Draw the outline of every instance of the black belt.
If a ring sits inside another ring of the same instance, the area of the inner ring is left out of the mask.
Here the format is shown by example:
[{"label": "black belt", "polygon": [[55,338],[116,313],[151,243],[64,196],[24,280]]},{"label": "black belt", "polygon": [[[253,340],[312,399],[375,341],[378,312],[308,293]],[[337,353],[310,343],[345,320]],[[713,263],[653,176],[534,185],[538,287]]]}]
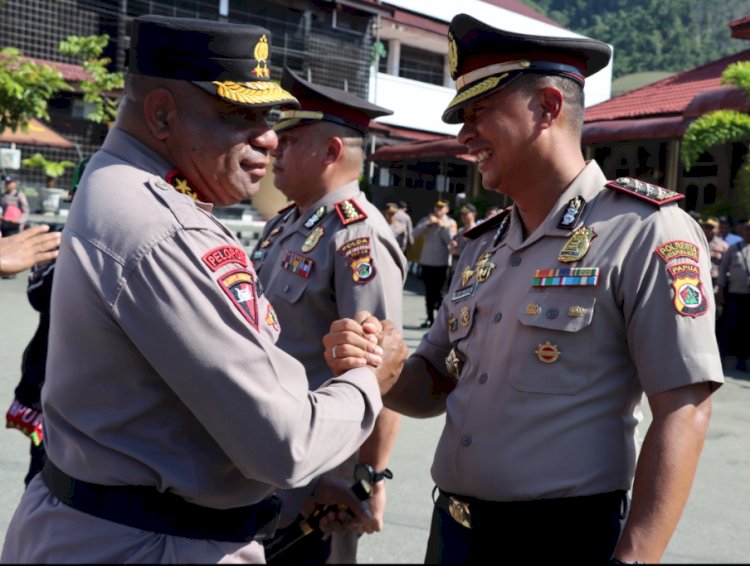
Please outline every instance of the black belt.
[{"label": "black belt", "polygon": [[447,511],[456,522],[467,528],[481,527],[485,525],[491,525],[504,518],[517,519],[524,513],[549,513],[553,512],[574,513],[586,513],[595,508],[615,506],[619,505],[623,514],[627,508],[626,492],[621,490],[587,496],[503,502],[493,502],[465,496],[450,494],[436,487],[439,492],[435,505]]},{"label": "black belt", "polygon": [[90,483],[72,478],[58,468],[48,459],[41,473],[44,483],[60,501],[78,510],[97,517],[146,531],[188,538],[235,542],[261,541],[272,537],[278,524],[281,500],[274,495],[254,505],[223,510],[209,508],[193,504],[174,494],[159,492],[156,488],[147,486],[108,486]]}]

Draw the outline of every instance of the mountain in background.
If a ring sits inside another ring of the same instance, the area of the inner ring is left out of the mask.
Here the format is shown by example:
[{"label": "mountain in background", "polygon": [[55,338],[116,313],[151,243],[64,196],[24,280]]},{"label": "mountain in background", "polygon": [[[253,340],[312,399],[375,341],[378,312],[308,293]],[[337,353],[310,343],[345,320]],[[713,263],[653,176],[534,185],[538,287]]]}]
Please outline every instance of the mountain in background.
[{"label": "mountain in background", "polygon": [[614,47],[613,79],[617,79],[626,75],[655,71],[669,73],[683,71],[734,53],[750,48],[750,41],[732,39],[727,22],[750,14],[750,0],[524,0],[524,2],[572,31],[607,42]]}]

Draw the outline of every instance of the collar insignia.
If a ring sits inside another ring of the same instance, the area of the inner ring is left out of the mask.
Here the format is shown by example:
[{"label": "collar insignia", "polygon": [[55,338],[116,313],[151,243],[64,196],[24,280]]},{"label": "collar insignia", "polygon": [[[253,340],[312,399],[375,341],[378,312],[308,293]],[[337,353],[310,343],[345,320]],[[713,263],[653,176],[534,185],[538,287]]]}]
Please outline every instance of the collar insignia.
[{"label": "collar insignia", "polygon": [[171,185],[179,192],[188,196],[194,200],[199,201],[205,201],[201,195],[194,189],[190,186],[188,180],[179,169],[175,168],[167,174],[166,181]]},{"label": "collar insignia", "polygon": [[565,211],[558,224],[558,228],[567,230],[572,229],[582,212],[585,205],[585,200],[580,196],[576,196],[569,201]]},{"label": "collar insignia", "polygon": [[304,223],[304,227],[310,229],[314,227],[321,221],[324,216],[326,212],[326,207],[321,205]]}]

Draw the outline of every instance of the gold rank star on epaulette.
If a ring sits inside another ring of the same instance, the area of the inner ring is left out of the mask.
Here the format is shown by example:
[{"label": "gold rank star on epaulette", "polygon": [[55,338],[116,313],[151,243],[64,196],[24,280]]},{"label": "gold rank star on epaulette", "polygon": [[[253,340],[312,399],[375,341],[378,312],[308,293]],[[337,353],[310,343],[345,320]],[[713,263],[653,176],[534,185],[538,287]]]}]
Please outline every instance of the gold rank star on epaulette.
[{"label": "gold rank star on epaulette", "polygon": [[167,174],[166,181],[171,185],[179,192],[188,196],[194,200],[202,201],[204,200],[200,194],[190,186],[187,178],[183,175],[179,169],[175,168]]},{"label": "gold rank star on epaulette", "polygon": [[654,205],[659,206],[684,198],[683,194],[629,177],[621,177],[617,179],[610,181],[606,184],[607,187],[615,190],[646,201]]},{"label": "gold rank star on epaulette", "polygon": [[334,206],[342,224],[346,225],[363,220],[367,218],[366,214],[354,199],[348,199],[343,201],[337,202]]}]

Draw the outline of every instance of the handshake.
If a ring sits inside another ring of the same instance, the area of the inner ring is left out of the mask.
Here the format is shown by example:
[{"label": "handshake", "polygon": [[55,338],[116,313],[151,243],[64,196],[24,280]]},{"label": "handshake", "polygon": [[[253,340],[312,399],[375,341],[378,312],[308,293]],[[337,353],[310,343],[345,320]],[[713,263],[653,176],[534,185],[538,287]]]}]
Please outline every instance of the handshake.
[{"label": "handshake", "polygon": [[336,377],[348,370],[368,366],[372,367],[378,381],[381,396],[386,394],[397,381],[409,352],[403,340],[402,334],[390,320],[379,320],[366,311],[361,311],[352,318],[342,319],[332,322],[329,333],[323,337],[325,359]]}]

